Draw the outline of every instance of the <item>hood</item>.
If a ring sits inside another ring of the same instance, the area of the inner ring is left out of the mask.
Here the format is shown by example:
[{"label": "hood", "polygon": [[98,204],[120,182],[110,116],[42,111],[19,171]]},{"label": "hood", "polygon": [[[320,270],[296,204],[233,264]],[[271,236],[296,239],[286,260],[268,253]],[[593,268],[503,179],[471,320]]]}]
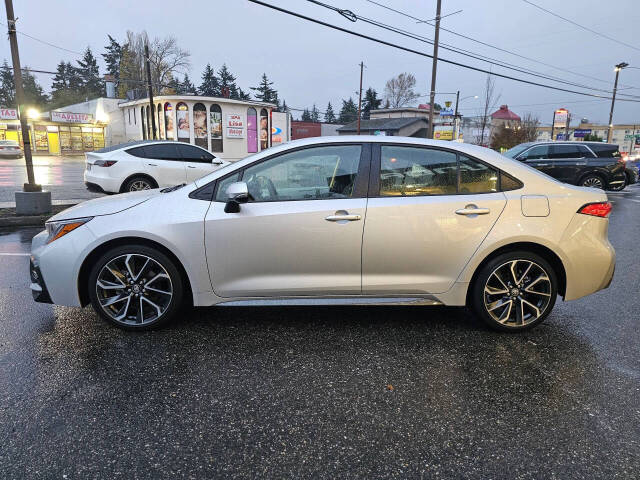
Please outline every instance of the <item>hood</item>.
[{"label": "hood", "polygon": [[146,201],[151,198],[161,194],[159,189],[150,190],[112,195],[86,201],[76,205],[53,216],[47,221],[55,221],[85,217],[91,217],[114,214],[135,206]]}]

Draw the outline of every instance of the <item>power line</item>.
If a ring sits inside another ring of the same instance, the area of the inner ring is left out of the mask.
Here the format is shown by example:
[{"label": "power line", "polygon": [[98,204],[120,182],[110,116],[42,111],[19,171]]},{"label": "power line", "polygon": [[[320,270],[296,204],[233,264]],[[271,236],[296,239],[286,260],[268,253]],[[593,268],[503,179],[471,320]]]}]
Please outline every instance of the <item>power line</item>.
[{"label": "power line", "polygon": [[[33,40],[52,47],[55,48],[71,53],[77,54],[80,55],[84,55],[82,54],[84,53],[71,50],[64,47],[59,46],[44,40],[38,38],[24,32],[17,30],[15,31],[20,34]],[[1,22],[0,21],[0,25],[2,25],[6,27],[7,25]]]},{"label": "power line", "polygon": [[[544,79],[589,90],[609,93],[610,91],[605,89],[592,87],[586,85],[564,80],[556,77],[540,73],[528,68],[515,65],[482,55],[450,45],[440,42],[441,48],[478,60],[483,61],[492,65],[498,66]],[[414,33],[403,30],[369,18],[358,15],[351,11],[343,10],[333,6],[325,4],[316,0],[306,0],[337,12],[353,21],[359,20],[410,38],[429,44],[433,44],[433,40]],[[628,97],[640,99],[640,96],[625,94],[620,94]],[[348,11],[348,15],[344,14]]]},{"label": "power line", "polygon": [[[603,83],[610,84],[610,81],[580,73],[561,67],[556,66],[500,47],[454,31],[441,26],[441,30],[456,36],[505,53],[551,68],[578,76],[597,81]],[[431,21],[423,20],[410,14],[393,8],[373,0],[365,0],[380,7],[406,17],[417,21],[431,25]],[[637,87],[627,87],[630,88],[639,88]]]},{"label": "power line", "polygon": [[521,0],[524,2],[546,13],[561,19],[573,25],[606,39],[635,50],[640,52],[640,48],[627,43],[621,41],[597,31],[590,28],[582,25],[574,21],[560,15],[547,9],[528,0]]},{"label": "power line", "polygon": [[[279,7],[264,2],[259,0],[247,0],[253,3],[269,8],[336,30],[394,48],[432,59],[432,55],[413,49],[367,35],[349,30],[338,26]],[[540,83],[496,72],[450,60],[440,57],[439,61],[461,67],[467,69],[527,84],[564,92],[580,95],[606,99],[611,99],[601,95],[573,90]],[[621,101],[640,102],[640,100],[626,99],[620,99]]]}]

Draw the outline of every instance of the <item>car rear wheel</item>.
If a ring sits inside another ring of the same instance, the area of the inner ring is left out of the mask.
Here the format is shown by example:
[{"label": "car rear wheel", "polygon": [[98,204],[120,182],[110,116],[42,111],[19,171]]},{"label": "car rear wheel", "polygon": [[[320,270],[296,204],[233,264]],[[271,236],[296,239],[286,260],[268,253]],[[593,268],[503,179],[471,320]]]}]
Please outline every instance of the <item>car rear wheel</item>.
[{"label": "car rear wheel", "polygon": [[126,181],[123,188],[123,192],[131,192],[145,190],[156,188],[155,184],[150,178],[142,176],[136,176]]},{"label": "car rear wheel", "polygon": [[580,185],[585,187],[589,187],[596,188],[604,190],[605,186],[605,182],[603,180],[600,176],[594,174],[590,174],[582,178]]},{"label": "car rear wheel", "polygon": [[609,190],[614,191],[622,191],[629,183],[629,179],[627,175],[625,173],[625,177],[623,182],[619,184],[610,185]]},{"label": "car rear wheel", "polygon": [[541,323],[552,310],[556,300],[558,284],[556,275],[553,269],[545,259],[535,254],[524,251],[506,253],[498,256],[482,267],[472,287],[472,306],[477,315],[485,321],[492,328],[503,331],[520,331],[530,329]]},{"label": "car rear wheel", "polygon": [[160,251],[146,246],[136,245],[126,245],[109,250],[95,263],[89,276],[89,293],[92,305],[98,314],[111,323],[125,329],[136,330],[144,330],[154,328],[170,320],[180,308],[183,297],[183,286],[181,276],[174,262]]}]

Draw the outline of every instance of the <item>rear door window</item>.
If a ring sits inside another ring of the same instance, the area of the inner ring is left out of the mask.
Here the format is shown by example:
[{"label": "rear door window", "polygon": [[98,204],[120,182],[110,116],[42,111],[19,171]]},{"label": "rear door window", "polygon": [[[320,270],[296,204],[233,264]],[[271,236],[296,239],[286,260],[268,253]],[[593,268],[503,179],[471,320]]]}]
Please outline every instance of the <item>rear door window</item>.
[{"label": "rear door window", "polygon": [[590,158],[594,158],[595,155],[594,155],[590,149],[583,145],[578,145],[578,146],[580,153],[580,157]]},{"label": "rear door window", "polygon": [[609,158],[611,157],[616,158],[620,158],[621,156],[618,145],[608,144],[590,144],[589,147],[593,150],[597,157],[602,158]]},{"label": "rear door window", "polygon": [[141,158],[147,158],[145,153],[145,149],[144,145],[139,147],[131,148],[126,150],[127,153],[133,156]]},{"label": "rear door window", "polygon": [[214,157],[213,155],[199,148],[193,146],[187,145],[181,144],[183,145],[176,145],[178,152],[178,158],[185,161],[192,162],[211,163]]},{"label": "rear door window", "polygon": [[177,160],[178,158],[177,152],[174,144],[153,144],[144,146],[146,158],[162,160]]},{"label": "rear door window", "polygon": [[578,158],[582,156],[577,145],[562,145],[553,145],[551,149],[551,154],[550,158],[555,159],[559,159]]}]

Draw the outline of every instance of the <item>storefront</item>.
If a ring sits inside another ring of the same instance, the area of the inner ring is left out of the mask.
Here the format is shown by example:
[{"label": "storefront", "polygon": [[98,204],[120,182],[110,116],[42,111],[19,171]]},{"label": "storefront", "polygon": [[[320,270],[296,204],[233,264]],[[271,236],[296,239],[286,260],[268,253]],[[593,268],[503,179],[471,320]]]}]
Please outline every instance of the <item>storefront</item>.
[{"label": "storefront", "polygon": [[[79,154],[105,147],[105,126],[100,122],[96,122],[91,114],[53,111],[28,120],[28,126],[32,151],[36,154],[54,155],[67,154]],[[16,109],[0,109],[0,140],[14,140],[19,142],[21,147],[25,148]]]},{"label": "storefront", "polygon": [[125,126],[125,133],[128,140],[141,140],[153,138],[153,126],[155,122],[156,138],[181,141],[193,144],[209,150],[218,157],[232,161],[244,158],[249,154],[261,151],[289,140],[289,114],[273,111],[274,105],[255,101],[245,101],[214,97],[169,95],[155,97],[153,106],[145,99],[121,103]]}]

